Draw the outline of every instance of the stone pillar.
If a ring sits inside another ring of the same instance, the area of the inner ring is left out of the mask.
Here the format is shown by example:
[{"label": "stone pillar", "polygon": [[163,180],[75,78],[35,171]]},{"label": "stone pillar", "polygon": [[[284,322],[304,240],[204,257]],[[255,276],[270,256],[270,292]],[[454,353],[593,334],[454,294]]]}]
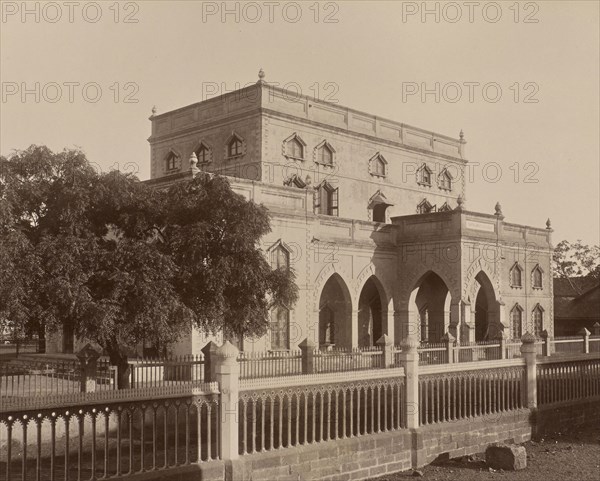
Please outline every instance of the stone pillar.
[{"label": "stone pillar", "polygon": [[402,342],[401,347],[400,360],[405,372],[405,385],[406,393],[404,410],[406,414],[406,427],[410,429],[415,429],[419,427],[419,388],[418,372],[419,370],[419,357],[417,349],[419,342],[414,337],[410,336]]},{"label": "stone pillar", "polygon": [[387,312],[387,331],[384,331],[389,337],[392,341],[392,343],[394,343],[395,337],[395,323],[394,310],[390,308]]},{"label": "stone pillar", "polygon": [[[350,346],[341,346],[339,347],[343,347],[358,348],[359,344],[359,322],[358,315],[359,311],[353,309],[351,317],[351,338],[350,340],[351,342]],[[339,346],[338,342],[338,339],[335,339],[335,343]],[[337,324],[336,325],[336,329],[338,329]]]},{"label": "stone pillar", "polygon": [[97,361],[101,354],[97,351],[88,343],[76,355],[80,363],[80,368],[81,376],[80,380],[81,384],[81,392],[94,392],[96,389]]},{"label": "stone pillar", "polygon": [[600,336],[600,323],[596,322],[592,327],[592,334],[595,336]]},{"label": "stone pillar", "polygon": [[578,333],[583,336],[583,353],[588,354],[589,354],[590,350],[589,347],[589,343],[590,331],[588,330],[585,327]]},{"label": "stone pillar", "polygon": [[219,439],[221,459],[225,461],[238,459],[239,455],[239,442],[238,435],[239,424],[238,420],[239,388],[239,379],[240,367],[237,358],[239,354],[239,350],[229,341],[225,341],[224,344],[213,351],[213,361],[215,365],[215,369],[216,381],[218,382],[221,395],[221,402],[219,411],[220,419],[220,435]]},{"label": "stone pillar", "polygon": [[506,335],[504,331],[500,331],[497,336],[500,345],[499,350],[500,348],[500,354],[499,358],[502,359],[506,359]]},{"label": "stone pillar", "polygon": [[384,334],[375,343],[382,349],[383,354],[383,367],[385,368],[394,367],[394,345],[392,339],[388,335]]},{"label": "stone pillar", "polygon": [[460,343],[469,343],[475,341],[474,311],[472,311],[471,304],[466,302],[462,302],[461,311],[461,317],[462,321],[460,327],[461,327],[460,338]]},{"label": "stone pillar", "polygon": [[455,357],[455,343],[456,339],[450,332],[446,332],[442,338],[442,342],[445,343],[447,355],[448,363],[452,363],[456,362]]},{"label": "stone pillar", "polygon": [[541,333],[541,337],[543,342],[542,347],[542,356],[546,357],[550,355],[550,342],[549,335],[547,330],[543,330]]},{"label": "stone pillar", "polygon": [[203,354],[204,358],[204,382],[211,382],[215,381],[215,353],[219,346],[211,340],[200,350]]},{"label": "stone pillar", "polygon": [[453,337],[455,341],[460,335],[459,331],[459,327],[461,322],[461,306],[460,302],[452,302],[450,308],[450,322],[448,327],[448,331]]},{"label": "stone pillar", "polygon": [[524,397],[523,402],[528,408],[533,409],[537,407],[537,376],[535,336],[528,332],[526,332],[522,337],[521,352],[525,361],[526,365],[525,380],[524,378],[525,385],[523,391]]},{"label": "stone pillar", "polygon": [[316,372],[314,360],[314,353],[317,345],[311,338],[307,338],[298,345],[301,351],[302,359],[302,374],[312,374]]}]

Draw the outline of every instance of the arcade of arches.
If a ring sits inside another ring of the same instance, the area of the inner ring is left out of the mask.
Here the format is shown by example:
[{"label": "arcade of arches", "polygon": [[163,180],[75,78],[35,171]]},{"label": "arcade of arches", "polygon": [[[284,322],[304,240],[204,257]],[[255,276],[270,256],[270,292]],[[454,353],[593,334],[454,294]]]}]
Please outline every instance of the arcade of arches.
[{"label": "arcade of arches", "polygon": [[[444,335],[448,332],[464,341],[483,341],[495,339],[503,329],[500,319],[500,304],[496,299],[496,295],[493,285],[486,274],[482,271],[475,276],[474,301],[469,297],[462,310],[455,307],[462,303],[453,302],[451,291],[442,278],[433,271],[429,271],[419,279],[411,292],[407,303],[408,311],[406,318],[409,324],[409,331],[416,335],[421,342],[441,342]],[[388,304],[383,287],[376,276],[371,276],[362,287],[357,300],[357,310],[353,312],[353,300],[349,289],[340,275],[335,272],[326,282],[321,292],[319,300],[319,345],[324,347],[333,346],[344,348],[374,346],[383,334],[393,332],[389,324],[394,322],[392,316],[388,314]],[[411,331],[410,324],[416,327]]]}]

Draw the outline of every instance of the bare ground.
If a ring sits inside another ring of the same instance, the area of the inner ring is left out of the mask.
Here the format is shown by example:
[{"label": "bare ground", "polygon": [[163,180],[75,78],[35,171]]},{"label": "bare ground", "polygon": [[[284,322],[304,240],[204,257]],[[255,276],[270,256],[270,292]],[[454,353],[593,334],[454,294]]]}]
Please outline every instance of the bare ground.
[{"label": "bare ground", "polygon": [[522,444],[527,448],[527,459],[528,467],[524,470],[507,472],[490,470],[485,464],[483,454],[446,461],[436,462],[421,469],[422,477],[410,471],[372,479],[379,481],[400,481],[409,478],[433,481],[444,481],[449,480],[472,481],[498,480],[516,481],[600,481],[600,423],[568,432],[552,434],[543,439]]}]

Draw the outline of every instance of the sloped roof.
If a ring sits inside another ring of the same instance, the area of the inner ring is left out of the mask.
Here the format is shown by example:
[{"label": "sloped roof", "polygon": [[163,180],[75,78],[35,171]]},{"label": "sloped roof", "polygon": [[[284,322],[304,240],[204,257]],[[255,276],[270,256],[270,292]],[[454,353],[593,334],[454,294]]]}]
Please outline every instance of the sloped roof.
[{"label": "sloped roof", "polygon": [[574,298],[579,296],[593,288],[600,285],[600,281],[591,277],[572,277],[568,278],[553,278],[554,286],[554,297],[570,297]]},{"label": "sloped roof", "polygon": [[[576,293],[574,287],[568,281],[568,279],[554,279],[555,294],[554,301],[554,314],[555,318],[570,319],[584,319],[600,321],[600,283],[595,279],[582,280],[586,278],[574,278],[582,281],[574,286],[583,290],[581,295]],[[557,295],[557,281],[559,281],[561,292],[564,295]]]}]

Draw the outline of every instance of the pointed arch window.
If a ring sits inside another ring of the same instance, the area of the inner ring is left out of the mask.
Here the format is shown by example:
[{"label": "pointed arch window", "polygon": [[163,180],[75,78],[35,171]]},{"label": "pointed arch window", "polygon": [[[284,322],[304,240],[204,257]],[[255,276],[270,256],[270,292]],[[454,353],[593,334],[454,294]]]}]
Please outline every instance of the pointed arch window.
[{"label": "pointed arch window", "polygon": [[540,338],[543,330],[544,310],[538,303],[534,308],[532,312],[532,316],[533,332],[535,337]]},{"label": "pointed arch window", "polygon": [[177,169],[178,165],[179,156],[174,152],[173,151],[169,151],[166,158],[165,162],[166,170],[168,171],[172,171]]},{"label": "pointed arch window", "polygon": [[324,306],[320,311],[319,316],[319,327],[320,325],[319,341],[320,345],[325,346],[329,346],[335,344],[335,340],[334,336],[335,330],[335,324],[334,313],[332,309],[328,306]]},{"label": "pointed arch window", "polygon": [[424,162],[417,172],[417,183],[421,185],[427,186],[431,186],[432,173],[433,174],[432,170]]},{"label": "pointed arch window", "polygon": [[444,169],[440,174],[438,178],[438,184],[439,188],[444,190],[451,191],[452,189],[452,180],[453,180],[451,175],[447,169]]},{"label": "pointed arch window", "polygon": [[195,152],[199,164],[205,164],[211,162],[212,158],[211,153],[211,149],[203,142],[201,142],[194,152]]},{"label": "pointed arch window", "polygon": [[297,160],[304,160],[305,156],[306,143],[295,133],[291,135],[291,136],[284,140],[284,155],[289,158]]},{"label": "pointed arch window", "polygon": [[381,177],[385,177],[387,173],[387,162],[383,156],[379,153],[378,153],[369,160],[369,172],[372,176]]},{"label": "pointed arch window", "polygon": [[520,340],[522,336],[522,328],[523,314],[523,310],[517,302],[510,312],[510,317],[511,339]]},{"label": "pointed arch window", "polygon": [[327,166],[333,166],[334,162],[334,158],[335,150],[327,141],[324,141],[316,147],[315,152],[315,161],[320,164]]},{"label": "pointed arch window", "polygon": [[338,204],[339,198],[339,188],[335,188],[325,181],[320,186],[315,189],[314,198],[314,213],[323,215],[338,216],[339,214],[339,208]]},{"label": "pointed arch window", "polygon": [[271,350],[288,350],[290,347],[289,335],[290,317],[290,310],[283,306],[277,306],[271,309],[270,330]]},{"label": "pointed arch window", "polygon": [[510,286],[514,288],[521,288],[522,286],[522,270],[521,266],[517,263],[515,263],[511,269],[510,272]]},{"label": "pointed arch window", "polygon": [[241,156],[245,153],[245,144],[243,139],[239,135],[234,132],[228,139],[226,143],[226,151],[225,153],[227,158],[233,158]]},{"label": "pointed arch window", "polygon": [[280,240],[275,247],[271,249],[270,255],[271,267],[274,269],[283,269],[288,270],[290,267],[290,251]]},{"label": "pointed arch window", "polygon": [[433,212],[435,212],[435,206],[432,205],[427,199],[423,199],[423,201],[417,205],[417,213],[421,214],[425,214]]},{"label": "pointed arch window", "polygon": [[532,287],[535,289],[542,289],[543,287],[543,271],[539,265],[536,265],[532,271]]}]

